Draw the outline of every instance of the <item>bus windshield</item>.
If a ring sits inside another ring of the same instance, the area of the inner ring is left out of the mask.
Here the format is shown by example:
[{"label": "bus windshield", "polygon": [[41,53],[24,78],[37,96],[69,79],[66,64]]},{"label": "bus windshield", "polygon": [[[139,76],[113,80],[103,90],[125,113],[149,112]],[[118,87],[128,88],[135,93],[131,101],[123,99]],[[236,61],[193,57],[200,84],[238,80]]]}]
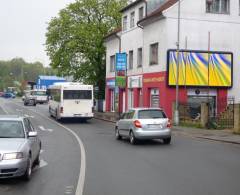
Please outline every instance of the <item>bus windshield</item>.
[{"label": "bus windshield", "polygon": [[78,99],[83,99],[88,100],[92,99],[92,91],[90,90],[64,90],[63,93],[63,99],[67,100]]}]

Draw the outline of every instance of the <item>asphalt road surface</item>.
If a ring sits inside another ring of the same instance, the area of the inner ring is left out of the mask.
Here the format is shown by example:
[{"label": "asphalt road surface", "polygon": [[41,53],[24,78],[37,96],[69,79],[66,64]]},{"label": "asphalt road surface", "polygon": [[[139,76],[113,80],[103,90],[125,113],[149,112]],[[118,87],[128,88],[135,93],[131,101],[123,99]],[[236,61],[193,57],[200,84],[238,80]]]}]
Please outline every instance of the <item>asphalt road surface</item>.
[{"label": "asphalt road surface", "polygon": [[[74,120],[70,120],[61,122],[61,126],[51,120],[47,120],[48,116],[48,105],[42,105],[23,107],[23,103],[18,100],[4,100],[0,99],[0,105],[6,111],[12,114],[21,114],[29,116],[35,127],[39,129],[39,135],[43,143],[43,151],[41,155],[42,163],[42,167],[35,169],[31,182],[24,182],[18,179],[4,181],[0,181],[0,195],[10,194],[13,195],[21,194],[28,195],[38,194],[45,195],[78,194],[91,195],[235,195],[240,194],[240,146],[192,138],[174,134],[171,145],[164,145],[159,141],[148,141],[135,146],[130,145],[128,140],[117,141],[114,137],[114,124],[94,119],[84,123]],[[82,141],[85,152],[83,155],[80,149],[79,143],[74,135],[66,129],[72,130]],[[80,178],[84,184],[83,193],[75,192],[79,183]],[[82,158],[86,161],[86,166],[81,166]],[[4,111],[0,109],[0,114]]]}]

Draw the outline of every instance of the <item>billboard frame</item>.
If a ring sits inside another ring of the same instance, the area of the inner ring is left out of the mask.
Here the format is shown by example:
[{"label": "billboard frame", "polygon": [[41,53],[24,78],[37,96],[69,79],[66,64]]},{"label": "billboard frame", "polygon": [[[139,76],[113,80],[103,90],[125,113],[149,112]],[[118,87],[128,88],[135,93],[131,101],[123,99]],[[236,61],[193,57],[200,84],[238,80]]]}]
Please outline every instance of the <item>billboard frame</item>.
[{"label": "billboard frame", "polygon": [[[212,88],[225,89],[231,89],[233,86],[233,70],[234,72],[233,63],[233,56],[234,58],[233,52],[221,51],[216,51],[198,50],[190,50],[182,49],[178,51],[181,52],[191,52],[198,53],[215,54],[226,54],[231,55],[232,60],[231,61],[231,85],[229,86],[213,86],[191,85],[179,85],[180,88],[209,88],[214,89]],[[171,88],[175,88],[177,86],[175,85],[170,85],[169,82],[169,70],[170,64],[169,60],[170,52],[177,52],[177,49],[168,49],[167,52],[167,86]]]}]

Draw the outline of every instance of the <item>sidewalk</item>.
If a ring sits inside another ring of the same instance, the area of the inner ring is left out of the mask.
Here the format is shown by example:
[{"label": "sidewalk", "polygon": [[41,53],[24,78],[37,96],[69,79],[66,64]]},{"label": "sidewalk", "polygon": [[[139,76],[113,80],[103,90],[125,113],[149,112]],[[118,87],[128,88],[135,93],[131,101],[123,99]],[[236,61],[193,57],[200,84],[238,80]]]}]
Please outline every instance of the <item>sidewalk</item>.
[{"label": "sidewalk", "polygon": [[211,140],[223,142],[228,143],[236,144],[240,144],[240,135],[233,134],[233,130],[215,130],[201,129],[188,127],[174,126],[172,129],[174,133],[187,136],[198,138]]},{"label": "sidewalk", "polygon": [[[172,129],[174,134],[177,134],[195,138],[198,138],[211,140],[223,142],[227,143],[238,144],[240,145],[240,135],[233,134],[233,131],[231,130],[213,130],[203,129],[188,127],[176,126],[178,127],[175,126],[174,125]],[[98,119],[110,122],[115,123],[116,121],[117,116],[116,113],[107,113],[95,112],[95,118]]]}]

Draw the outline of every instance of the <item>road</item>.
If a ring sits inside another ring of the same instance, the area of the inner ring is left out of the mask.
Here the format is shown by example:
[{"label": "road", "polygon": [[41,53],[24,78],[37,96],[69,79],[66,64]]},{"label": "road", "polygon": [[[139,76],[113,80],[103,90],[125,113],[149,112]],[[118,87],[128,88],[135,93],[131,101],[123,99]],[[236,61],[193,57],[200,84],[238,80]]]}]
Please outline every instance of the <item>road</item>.
[{"label": "road", "polygon": [[[61,122],[62,127],[48,119],[48,109],[47,105],[37,105],[37,107],[23,107],[21,102],[15,100],[1,101],[1,104],[7,112],[16,114],[17,113],[27,114],[31,119],[34,125],[40,129],[39,134],[43,144],[43,151],[41,157],[47,165],[35,170],[32,180],[28,183],[18,180],[0,181],[0,194],[6,194],[16,195],[20,193],[26,195],[39,194],[48,195],[75,194],[81,172],[85,172],[83,194],[86,195],[200,195],[233,195],[240,194],[240,187],[239,183],[240,173],[240,156],[239,154],[240,146],[192,138],[174,134],[172,145],[164,145],[158,141],[148,141],[135,146],[130,145],[128,140],[118,141],[114,140],[114,124],[94,119],[86,123],[82,123],[75,120]],[[79,145],[75,136],[66,129],[71,130],[82,140],[86,155],[86,167],[82,171],[81,164],[83,157]],[[44,126],[44,130],[41,130],[40,126]]]}]

